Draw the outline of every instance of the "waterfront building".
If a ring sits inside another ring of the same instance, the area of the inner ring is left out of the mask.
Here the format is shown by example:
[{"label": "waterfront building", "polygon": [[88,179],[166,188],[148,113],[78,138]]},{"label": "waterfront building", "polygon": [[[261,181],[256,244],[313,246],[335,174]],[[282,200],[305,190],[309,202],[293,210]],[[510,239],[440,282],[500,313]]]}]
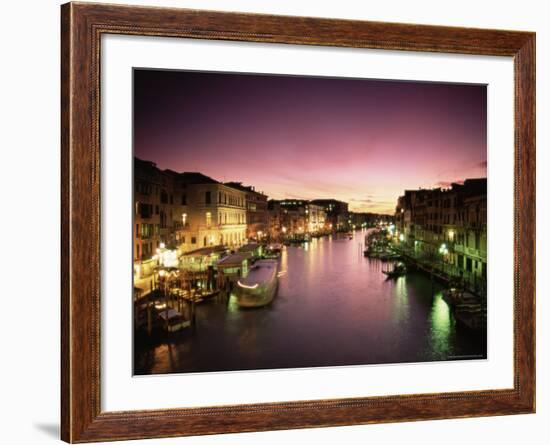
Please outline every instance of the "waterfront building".
[{"label": "waterfront building", "polygon": [[183,206],[182,221],[183,228],[179,237],[179,248],[182,253],[199,248],[220,245],[235,249],[246,243],[247,239],[246,200],[246,192],[219,182],[203,174],[186,172],[187,173],[179,173],[177,181],[182,192],[181,201]]},{"label": "waterfront building", "polygon": [[345,230],[349,229],[349,208],[348,203],[332,199],[316,199],[311,201],[311,204],[320,206],[324,209],[326,217],[325,224],[326,222],[327,229],[334,230]]},{"label": "waterfront building", "polygon": [[159,263],[159,253],[161,249],[176,248],[177,242],[176,235],[181,217],[182,209],[174,199],[174,178],[171,172],[159,170],[153,162],[145,161],[134,158],[134,199],[133,254],[135,274],[138,278],[147,277]]},{"label": "waterfront building", "polygon": [[284,200],[270,200],[268,204],[269,213],[268,230],[271,239],[278,239],[288,237],[304,236],[307,234],[316,234],[325,230],[326,220],[326,214],[323,207],[306,200],[292,199],[286,199]]},{"label": "waterfront building", "polygon": [[394,238],[401,248],[419,260],[427,262],[448,274],[466,280],[479,292],[483,293],[487,274],[487,218],[486,177],[476,179],[468,179],[462,184],[454,183],[448,188],[408,190],[398,200],[395,216],[395,229]]},{"label": "waterfront building", "polygon": [[286,228],[283,230],[281,206],[280,205],[280,201],[276,200],[268,200],[268,236],[270,240],[276,241],[280,241],[285,237],[286,233]]},{"label": "waterfront building", "polygon": [[262,192],[256,191],[254,186],[245,186],[240,182],[228,182],[224,184],[242,191],[246,194],[246,211],[247,233],[247,238],[250,239],[260,240],[268,236],[268,197]]},{"label": "waterfront building", "polygon": [[152,285],[151,276],[157,266],[172,265],[183,253],[210,246],[225,246],[235,250],[247,242],[247,208],[246,193],[237,188],[226,185],[198,172],[188,172],[180,173],[170,170],[161,170],[152,162],[134,158],[134,215],[133,234],[134,284],[139,287],[150,289]]},{"label": "waterfront building", "polygon": [[324,207],[320,205],[308,202],[306,206],[306,216],[307,230],[311,233],[317,233],[321,232],[325,230],[326,218],[326,213]]},{"label": "waterfront building", "polygon": [[391,215],[380,214],[368,212],[349,212],[349,223],[357,228],[366,227],[374,227],[380,223],[387,223],[393,221],[393,216]]},{"label": "waterfront building", "polygon": [[308,202],[304,200],[287,199],[279,201],[281,215],[280,217],[282,226],[287,236],[291,236],[304,235],[307,231],[307,215],[306,210]]}]

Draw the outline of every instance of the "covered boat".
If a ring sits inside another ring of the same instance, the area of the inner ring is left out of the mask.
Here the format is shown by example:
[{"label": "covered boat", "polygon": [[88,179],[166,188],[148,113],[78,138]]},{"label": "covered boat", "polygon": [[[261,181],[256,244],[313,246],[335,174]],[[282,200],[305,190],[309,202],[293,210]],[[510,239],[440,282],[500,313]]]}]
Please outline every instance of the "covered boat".
[{"label": "covered boat", "polygon": [[405,264],[403,263],[398,263],[394,266],[393,270],[381,271],[389,278],[387,279],[393,278],[397,278],[402,276],[406,274],[407,270]]},{"label": "covered boat", "polygon": [[256,262],[251,268],[247,276],[237,281],[236,292],[236,297],[238,305],[242,307],[259,307],[269,304],[273,299],[277,290],[278,280],[278,261],[273,259],[264,259]]},{"label": "covered boat", "polygon": [[175,332],[190,326],[191,325],[190,321],[185,319],[181,313],[176,310],[172,308],[167,307],[159,313],[159,318],[162,320],[163,328],[169,332]]}]

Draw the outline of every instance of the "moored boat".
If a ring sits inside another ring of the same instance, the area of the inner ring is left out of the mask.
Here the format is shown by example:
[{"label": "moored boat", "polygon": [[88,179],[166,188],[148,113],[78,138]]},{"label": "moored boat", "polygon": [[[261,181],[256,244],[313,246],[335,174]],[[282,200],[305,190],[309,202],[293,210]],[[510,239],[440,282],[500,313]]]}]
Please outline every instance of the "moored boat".
[{"label": "moored boat", "polygon": [[381,271],[389,278],[397,278],[406,274],[407,270],[405,264],[401,263],[397,263],[392,270]]},{"label": "moored boat", "polygon": [[251,268],[247,276],[238,280],[236,288],[236,299],[239,306],[244,307],[259,307],[269,304],[273,299],[277,291],[278,279],[278,261],[273,259],[258,260]]},{"label": "moored boat", "polygon": [[275,258],[279,257],[283,248],[283,245],[279,243],[273,243],[268,245],[265,251],[264,256],[266,258]]},{"label": "moored boat", "polygon": [[162,322],[163,327],[166,331],[171,332],[175,332],[190,326],[191,322],[188,320],[186,320],[182,314],[176,310],[172,308],[166,307],[164,310],[160,311],[158,315]]}]

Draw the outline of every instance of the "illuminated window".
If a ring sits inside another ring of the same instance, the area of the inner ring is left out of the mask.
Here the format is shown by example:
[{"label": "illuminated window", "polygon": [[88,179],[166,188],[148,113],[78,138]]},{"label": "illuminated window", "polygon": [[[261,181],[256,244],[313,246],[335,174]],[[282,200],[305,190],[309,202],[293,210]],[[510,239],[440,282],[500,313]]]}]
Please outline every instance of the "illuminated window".
[{"label": "illuminated window", "polygon": [[182,223],[184,227],[186,226],[187,222],[187,215],[188,214],[184,213],[182,215]]},{"label": "illuminated window", "polygon": [[212,218],[211,212],[206,212],[206,226],[209,227],[211,226]]}]

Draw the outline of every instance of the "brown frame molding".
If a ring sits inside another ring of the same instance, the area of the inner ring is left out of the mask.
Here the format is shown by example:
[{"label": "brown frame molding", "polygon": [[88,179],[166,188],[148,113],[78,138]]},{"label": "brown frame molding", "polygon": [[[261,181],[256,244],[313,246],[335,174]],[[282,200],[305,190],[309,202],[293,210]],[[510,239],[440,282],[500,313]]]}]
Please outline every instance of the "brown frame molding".
[{"label": "brown frame molding", "polygon": [[[523,32],[280,16],[69,2],[61,7],[61,147],[62,151],[61,170],[61,303],[61,438],[69,443],[329,426],[527,413],[535,412],[535,33]],[[100,406],[100,197],[99,94],[101,35],[106,33],[314,45],[507,56],[514,57],[515,89],[514,332],[514,389],[278,403],[123,412],[102,412]]]}]

